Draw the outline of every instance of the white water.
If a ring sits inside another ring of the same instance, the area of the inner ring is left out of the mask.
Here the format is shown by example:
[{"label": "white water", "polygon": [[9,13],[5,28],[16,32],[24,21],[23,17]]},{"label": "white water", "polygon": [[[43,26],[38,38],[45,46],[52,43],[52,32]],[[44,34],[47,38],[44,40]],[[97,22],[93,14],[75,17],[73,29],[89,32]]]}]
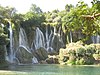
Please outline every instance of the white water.
[{"label": "white water", "polygon": [[31,53],[30,50],[27,37],[25,32],[23,28],[20,28],[19,37],[19,47],[22,47],[30,53]]},{"label": "white water", "polygon": [[6,60],[10,62],[11,63],[13,63],[13,59],[15,58],[13,48],[13,33],[10,21],[9,23],[9,27],[10,37],[10,48],[9,53],[6,58]]},{"label": "white water", "polygon": [[51,30],[49,35],[49,31],[47,30],[49,30],[47,26],[46,29],[46,33],[45,34],[46,38],[46,42],[44,43],[46,43],[45,47],[48,52],[50,50],[48,49],[53,50],[52,45],[51,47],[52,43],[53,31]]},{"label": "white water", "polygon": [[[33,42],[31,47],[36,50],[40,48],[41,47],[45,48],[45,43],[44,36],[42,32],[39,28],[36,28],[35,39],[33,39]],[[33,47],[33,45],[34,45],[34,46]],[[33,48],[34,47],[36,48]]]},{"label": "white water", "polygon": [[[24,29],[22,28],[20,28],[19,37],[19,46],[18,51],[20,47],[24,48],[28,53],[32,54],[31,49],[29,47],[28,40]],[[38,63],[38,62],[37,58],[33,56],[32,61],[32,63]],[[19,60],[19,62],[20,62],[20,61]]]},{"label": "white water", "polygon": [[96,44],[96,43],[100,43],[100,36],[98,35],[94,36],[91,37],[93,43]]},{"label": "white water", "polygon": [[38,63],[38,61],[36,57],[33,57],[32,60],[33,65],[34,64]]},{"label": "white water", "polygon": [[[53,46],[54,44],[55,48],[59,47],[56,45],[55,46],[54,40],[55,42],[55,36],[56,36],[58,40],[57,39],[58,43],[57,44],[60,42],[61,44],[65,44],[63,42],[61,31],[60,27],[57,33],[55,26],[53,31],[51,28],[50,30],[47,26],[46,29],[46,30],[44,34],[43,33],[37,26],[35,34],[35,39],[33,39],[33,41],[31,45],[31,49],[28,43],[28,41],[26,33],[24,29],[22,28],[21,27],[19,33],[19,37],[18,42],[19,40],[18,48],[16,50],[12,47],[14,46],[13,33],[12,28],[10,23],[9,21],[9,25],[10,37],[10,52],[8,57],[7,55],[7,60],[12,63],[13,63],[15,59],[19,62],[21,62],[14,56],[16,56],[16,52],[18,51],[20,47],[24,48],[28,53],[32,54],[31,50],[36,50],[40,48],[41,47],[45,48],[48,52],[51,51],[55,50],[54,49]],[[99,35],[91,37],[94,44],[95,43],[100,43],[100,36]],[[37,58],[33,56],[32,60],[34,64],[35,63],[39,63],[38,62]],[[72,42],[72,32],[70,32],[70,42]]]},{"label": "white water", "polygon": [[[36,50],[39,49],[41,47],[45,48],[49,52],[49,51],[53,51],[54,49],[53,49],[53,45],[57,46],[54,44],[55,36],[57,36],[57,38],[59,42],[63,43],[63,41],[62,41],[62,36],[61,37],[60,30],[59,31],[58,33],[56,32],[56,28],[54,27],[54,32],[52,31],[52,29],[48,29],[48,27],[46,27],[45,36],[43,33],[39,28],[36,28],[36,33],[35,33],[36,35],[35,35],[35,39],[33,39],[33,42],[31,47],[32,47],[31,49]],[[34,48],[33,48],[34,47]]]},{"label": "white water", "polygon": [[[10,24],[9,32],[10,30],[10,54],[9,52],[10,55],[8,60],[12,63],[16,61],[15,60],[20,63],[20,62],[16,56],[17,51],[21,50],[18,48],[24,48],[28,53],[32,54],[31,50],[36,50],[40,48],[41,47],[42,47],[48,51],[51,50],[49,51],[53,51],[54,50],[52,46],[53,44],[54,46],[53,42],[56,35],[58,37],[60,42],[62,42],[61,33],[60,35],[60,31],[59,29],[59,33],[57,33],[55,27],[54,29],[54,33],[53,30],[50,30],[50,32],[47,26],[46,30],[45,35],[43,33],[38,27],[36,28],[35,39],[34,38],[31,46],[31,49],[28,43],[28,41],[26,33],[24,29],[22,28],[20,28],[19,35],[19,41],[18,39],[19,43],[18,46],[16,50],[14,49],[13,48],[13,43],[14,45],[13,40],[13,34],[12,29]],[[38,62],[37,58],[33,56],[32,60],[34,64],[35,63],[39,63]]]},{"label": "white water", "polygon": [[72,32],[70,30],[70,43],[72,43],[72,37],[73,39],[72,35]]}]

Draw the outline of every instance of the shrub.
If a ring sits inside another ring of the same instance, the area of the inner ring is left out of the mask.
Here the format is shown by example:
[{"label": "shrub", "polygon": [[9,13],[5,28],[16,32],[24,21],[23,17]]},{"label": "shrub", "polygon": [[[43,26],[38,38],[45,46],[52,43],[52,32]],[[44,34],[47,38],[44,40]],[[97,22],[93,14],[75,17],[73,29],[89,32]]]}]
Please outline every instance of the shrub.
[{"label": "shrub", "polygon": [[94,53],[99,54],[100,54],[100,44],[91,44],[92,48],[94,46],[96,52]]},{"label": "shrub", "polygon": [[76,57],[72,55],[69,57],[69,61],[68,59],[67,64],[74,65],[76,64]]},{"label": "shrub", "polygon": [[85,55],[85,48],[83,47],[81,47],[76,50],[76,55],[80,57]]},{"label": "shrub", "polygon": [[93,56],[89,56],[91,57],[84,57],[85,63],[87,65],[89,65],[94,64],[95,60]]},{"label": "shrub", "polygon": [[93,57],[96,59],[94,60],[99,60],[100,58],[100,54],[93,54]]},{"label": "shrub", "polygon": [[89,56],[93,55],[95,52],[95,47],[90,45],[85,46],[86,48],[86,55]]},{"label": "shrub", "polygon": [[80,66],[81,65],[84,65],[85,63],[84,57],[83,59],[82,57],[79,61]]},{"label": "shrub", "polygon": [[66,45],[66,49],[64,49],[60,50],[60,53],[59,53],[61,57],[61,59],[60,62],[61,60],[64,64],[77,65],[90,65],[95,63],[95,60],[99,60],[100,58],[100,44],[92,44],[83,46],[83,44],[78,44],[81,42],[76,42],[78,43],[70,43]]},{"label": "shrub", "polygon": [[75,56],[76,55],[76,51],[74,50],[69,50],[69,53],[68,51],[69,57],[71,55]]}]

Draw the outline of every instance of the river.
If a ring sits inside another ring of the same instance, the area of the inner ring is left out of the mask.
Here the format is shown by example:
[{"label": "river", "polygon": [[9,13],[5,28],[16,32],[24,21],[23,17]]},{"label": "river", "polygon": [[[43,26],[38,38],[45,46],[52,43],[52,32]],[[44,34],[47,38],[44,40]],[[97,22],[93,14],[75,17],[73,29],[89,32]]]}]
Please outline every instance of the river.
[{"label": "river", "polygon": [[14,65],[7,67],[1,69],[0,71],[0,75],[100,75],[100,66],[70,66],[62,65],[48,64],[36,64],[34,65]]}]

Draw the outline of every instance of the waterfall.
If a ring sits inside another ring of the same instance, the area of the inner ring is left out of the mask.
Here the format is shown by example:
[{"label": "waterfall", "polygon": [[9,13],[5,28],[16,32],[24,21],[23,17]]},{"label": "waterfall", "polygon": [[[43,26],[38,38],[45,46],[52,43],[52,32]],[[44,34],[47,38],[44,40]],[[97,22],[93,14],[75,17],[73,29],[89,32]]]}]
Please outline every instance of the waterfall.
[{"label": "waterfall", "polygon": [[[35,39],[33,39],[32,48],[33,49],[37,50],[38,49],[41,47],[45,48],[45,43],[44,36],[41,30],[37,27],[36,30]],[[34,46],[33,47],[33,45],[34,45]],[[34,47],[36,48],[33,48]]]},{"label": "waterfall", "polygon": [[31,53],[30,50],[27,38],[26,34],[23,28],[20,28],[19,37],[19,47],[23,47],[25,49],[30,53]]},{"label": "waterfall", "polygon": [[100,36],[98,35],[94,36],[91,36],[92,42],[95,43],[93,44],[100,43]]},{"label": "waterfall", "polygon": [[72,32],[70,30],[70,42],[71,44],[73,40],[72,39]]},{"label": "waterfall", "polygon": [[9,35],[10,41],[10,46],[9,53],[6,54],[8,54],[6,58],[6,60],[10,62],[11,63],[13,63],[13,60],[15,56],[14,57],[13,46],[13,33],[11,25],[11,22],[8,21],[9,27],[9,29],[8,29],[10,33],[10,37]]},{"label": "waterfall", "polygon": [[46,33],[45,34],[46,38],[46,42],[44,43],[46,43],[45,48],[48,50],[46,51],[53,50],[52,45],[51,47],[52,42],[53,32],[54,31],[50,30],[50,34],[49,35],[49,30],[47,26],[46,29]]},{"label": "waterfall", "polygon": [[38,63],[38,61],[36,57],[34,57],[32,53],[30,48],[29,47],[27,36],[25,30],[22,28],[20,28],[19,37],[19,46],[18,51],[20,47],[21,48],[24,48],[29,54],[33,56],[32,61],[32,63]]},{"label": "waterfall", "polygon": [[38,63],[37,56],[35,56],[36,54],[34,56],[34,50],[36,50],[42,47],[43,48],[48,52],[50,53],[51,51],[51,53],[55,52],[53,53],[58,52],[55,50],[59,50],[60,47],[61,49],[63,42],[61,32],[61,30],[60,27],[57,33],[55,26],[53,31],[53,29],[50,28],[52,27],[46,27],[45,33],[44,33],[37,27],[35,31],[35,38],[34,38],[32,43],[30,47],[28,41],[27,37],[28,37],[26,34],[25,30],[22,28],[18,29],[20,30],[19,33],[18,43],[17,45],[19,46],[15,47],[14,46],[13,32],[11,26],[12,25],[9,25],[10,37],[10,47],[9,58],[8,60],[12,63],[18,62],[19,64],[24,62],[28,62],[28,60],[31,60],[33,64],[34,63]]},{"label": "waterfall", "polygon": [[55,49],[56,52],[59,51],[60,48],[65,46],[64,45],[62,38],[63,37],[62,34],[61,27],[59,27],[58,32],[55,26],[54,29],[52,40],[51,44],[54,51]]},{"label": "waterfall", "polygon": [[98,34],[97,37],[97,43],[100,43],[100,36]]},{"label": "waterfall", "polygon": [[11,24],[9,22],[10,26],[9,24],[10,28],[9,27],[10,32],[10,56],[11,60],[9,61],[13,62],[13,34]]},{"label": "waterfall", "polygon": [[[36,28],[35,39],[33,39],[33,41],[32,46],[31,46],[33,50],[36,50],[40,48],[41,47],[45,48],[48,52],[52,52],[54,49],[54,45],[56,49],[55,50],[58,49],[58,44],[59,43],[63,43],[62,37],[60,33],[62,32],[60,32],[61,30],[60,28],[58,32],[56,31],[56,27],[54,27],[54,30],[53,30],[47,26],[46,29],[45,34],[43,34],[43,33],[38,27]],[[55,45],[55,41],[57,44],[57,45]],[[54,32],[53,33],[53,31],[54,31]],[[57,48],[56,48],[56,47],[57,47]]]},{"label": "waterfall", "polygon": [[59,36],[58,34],[59,38],[59,40],[62,44],[63,45],[64,45],[63,38],[62,40],[63,33],[62,35],[61,27],[60,27],[58,32]]}]

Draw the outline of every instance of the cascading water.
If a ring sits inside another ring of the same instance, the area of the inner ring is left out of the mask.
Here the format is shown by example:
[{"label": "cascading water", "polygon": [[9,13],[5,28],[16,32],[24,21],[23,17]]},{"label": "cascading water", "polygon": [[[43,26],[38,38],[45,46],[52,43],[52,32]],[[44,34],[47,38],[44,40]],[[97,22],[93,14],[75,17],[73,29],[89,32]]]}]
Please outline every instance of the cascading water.
[{"label": "cascading water", "polygon": [[30,53],[31,53],[30,50],[27,38],[26,34],[23,28],[20,28],[19,37],[19,48],[22,47],[28,51]]},{"label": "cascading water", "polygon": [[46,33],[45,34],[46,38],[46,42],[44,43],[46,43],[45,47],[47,51],[52,50],[53,50],[51,43],[52,44],[53,31],[51,30],[49,35],[49,30],[47,26],[46,28]]},{"label": "cascading water", "polygon": [[[52,52],[54,50],[53,46],[55,46],[56,49],[55,50],[58,49],[58,43],[63,43],[62,38],[61,38],[60,30],[59,30],[59,33],[56,32],[56,28],[54,27],[54,32],[52,31],[52,29],[48,29],[48,27],[46,27],[45,36],[43,33],[39,28],[36,28],[36,35],[35,35],[35,39],[34,39],[31,47],[32,47],[32,49],[36,50],[39,49],[41,47],[45,48],[47,50],[47,52]],[[55,42],[57,43],[57,45],[55,45]],[[57,39],[57,40],[56,40]],[[56,40],[56,41],[55,40]],[[55,41],[55,42],[54,41]],[[34,47],[34,48],[33,48]],[[56,48],[57,47],[57,48]]]},{"label": "cascading water", "polygon": [[[19,46],[17,50],[17,52],[20,48],[24,48],[28,53],[29,54],[33,56],[31,60],[32,60],[32,63],[38,63],[38,61],[36,57],[34,57],[32,53],[30,48],[29,47],[28,40],[25,32],[23,28],[20,28],[19,37]],[[20,58],[19,56],[18,58]],[[21,52],[21,51],[20,50],[20,52]]]},{"label": "cascading water", "polygon": [[97,35],[97,43],[100,43],[100,35]]},{"label": "cascading water", "polygon": [[62,33],[60,26],[57,32],[56,26],[55,28],[54,26],[54,31],[51,44],[54,51],[55,50],[57,53],[61,47],[63,47],[64,44],[62,39],[62,35],[61,31]]},{"label": "cascading water", "polygon": [[70,30],[70,41],[72,44],[73,39],[72,41],[72,32]]},{"label": "cascading water", "polygon": [[[39,49],[41,47],[45,48],[45,40],[44,40],[44,36],[42,32],[38,27],[36,28],[36,35],[35,35],[35,39],[33,39],[33,43],[32,43],[32,46],[31,46],[32,48],[31,49],[33,48],[34,49],[36,50]],[[35,45],[33,46],[33,45]],[[34,47],[34,48],[33,47]]]},{"label": "cascading water", "polygon": [[99,43],[100,43],[100,35],[96,35],[98,36],[93,36],[91,37],[92,41],[94,44]]},{"label": "cascading water", "polygon": [[8,62],[13,63],[13,60],[15,56],[14,57],[13,45],[13,33],[11,25],[11,24],[8,20],[8,25],[9,23],[8,27],[9,25],[9,29],[8,29],[10,33],[10,37],[9,35],[10,41],[10,46],[9,53],[7,53],[7,58],[6,56],[7,61],[10,61]]},{"label": "cascading water", "polygon": [[[14,47],[16,48],[12,47],[14,46],[13,34],[12,29],[10,24],[9,28],[10,34],[10,46],[9,59],[8,59],[11,63],[15,62],[15,60],[19,63],[23,63],[25,59],[26,60],[28,60],[24,62],[28,62],[29,57],[32,57],[30,58],[33,64],[34,63],[38,63],[38,61],[36,57],[35,58],[34,53],[31,53],[42,47],[43,48],[48,52],[50,52],[54,51],[55,48],[55,50],[60,48],[58,44],[60,42],[60,43],[63,42],[61,37],[60,30],[60,28],[57,34],[56,29],[55,27],[53,31],[50,27],[50,29],[47,27],[44,34],[43,33],[38,27],[36,28],[35,35],[35,39],[33,39],[33,41],[31,45],[32,46],[29,46],[27,36],[25,30],[22,28],[20,28],[19,35],[19,40],[18,38],[19,44],[18,42],[18,47]],[[56,44],[57,42],[57,46],[54,41],[57,41]],[[27,55],[25,56],[23,55]],[[27,56],[28,55],[28,58]]]}]

